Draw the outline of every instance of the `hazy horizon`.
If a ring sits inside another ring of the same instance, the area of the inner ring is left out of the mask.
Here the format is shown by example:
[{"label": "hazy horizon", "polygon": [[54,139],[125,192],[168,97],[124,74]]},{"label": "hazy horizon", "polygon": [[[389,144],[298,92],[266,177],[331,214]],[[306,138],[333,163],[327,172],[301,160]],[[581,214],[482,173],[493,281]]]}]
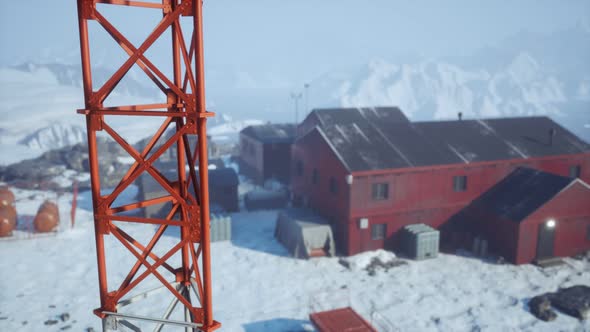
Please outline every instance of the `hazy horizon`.
[{"label": "hazy horizon", "polygon": [[[548,34],[581,25],[590,32],[590,1],[523,1],[515,2],[499,1],[474,2],[462,0],[441,2],[414,1],[410,3],[395,1],[328,0],[320,2],[308,0],[292,1],[275,1],[265,0],[242,2],[226,0],[204,2],[204,17],[206,64],[210,68],[222,67],[260,74],[277,75],[276,81],[280,81],[283,76],[295,81],[308,80],[330,68],[365,63],[375,58],[387,58],[402,55],[417,55],[425,57],[467,56],[483,48],[496,46],[508,38],[522,32]],[[49,59],[64,59],[79,62],[76,4],[75,0],[37,1],[0,3],[0,64],[11,65],[28,61],[41,61]],[[135,10],[135,17],[151,22],[144,24],[129,24],[125,10],[112,16],[113,21],[133,39],[146,35],[158,19],[152,16],[153,10]],[[98,40],[99,44],[109,45],[109,36]],[[153,54],[157,59],[162,54]]]}]

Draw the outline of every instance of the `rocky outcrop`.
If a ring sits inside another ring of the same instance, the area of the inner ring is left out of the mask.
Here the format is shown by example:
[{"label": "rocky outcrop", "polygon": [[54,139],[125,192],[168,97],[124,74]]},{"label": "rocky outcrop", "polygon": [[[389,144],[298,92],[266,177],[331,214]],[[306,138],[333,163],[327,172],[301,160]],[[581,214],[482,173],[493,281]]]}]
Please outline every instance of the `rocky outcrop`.
[{"label": "rocky outcrop", "polygon": [[[74,171],[74,174],[79,173],[85,173],[89,172],[89,165],[87,147],[86,143],[81,143],[75,145],[47,151],[38,158],[25,160],[6,166],[0,168],[0,180],[16,187],[31,189],[35,189],[40,188],[50,190],[58,190],[63,189],[64,183],[55,180],[55,178],[61,175],[67,170]],[[101,157],[99,160],[99,170],[101,174],[101,184],[108,187],[116,185],[121,178],[128,167],[119,162],[118,157],[124,156],[125,152],[117,143],[100,138],[98,141],[98,148],[101,153]],[[81,189],[89,188],[89,181],[79,183]]]},{"label": "rocky outcrop", "polygon": [[556,317],[556,313],[550,308],[554,307],[564,313],[582,320],[586,320],[590,315],[590,287],[583,285],[577,285],[572,287],[562,288],[554,293],[546,293],[532,298],[529,302],[529,306],[531,313],[541,320],[548,321],[554,320]]}]

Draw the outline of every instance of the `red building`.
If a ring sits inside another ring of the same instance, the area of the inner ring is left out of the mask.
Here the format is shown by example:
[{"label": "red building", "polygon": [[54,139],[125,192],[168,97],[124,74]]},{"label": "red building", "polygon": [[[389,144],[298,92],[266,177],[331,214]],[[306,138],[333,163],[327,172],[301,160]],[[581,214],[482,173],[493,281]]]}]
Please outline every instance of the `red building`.
[{"label": "red building", "polygon": [[291,124],[267,124],[265,125],[254,125],[244,128],[240,133],[240,173],[244,174],[252,179],[257,183],[262,184],[269,179],[274,179],[284,183],[288,183],[290,179],[291,161],[291,147],[295,138],[295,125]]},{"label": "red building", "polygon": [[293,146],[293,170],[291,180],[294,204],[309,206],[332,222],[339,251],[347,255],[380,248],[395,248],[397,231],[407,224],[422,223],[438,228],[459,211],[518,167],[525,166],[565,176],[579,177],[587,183],[590,179],[590,145],[577,137],[547,117],[537,117],[427,122],[410,122],[398,108],[365,108],[314,110],[298,128],[298,137]]},{"label": "red building", "polygon": [[528,168],[519,168],[491,188],[454,216],[443,227],[449,235],[468,233],[469,237],[476,236],[487,242],[493,252],[503,256],[509,261],[516,264],[530,263],[535,260],[540,261],[554,257],[571,256],[590,250],[590,186],[580,179],[561,176]]}]

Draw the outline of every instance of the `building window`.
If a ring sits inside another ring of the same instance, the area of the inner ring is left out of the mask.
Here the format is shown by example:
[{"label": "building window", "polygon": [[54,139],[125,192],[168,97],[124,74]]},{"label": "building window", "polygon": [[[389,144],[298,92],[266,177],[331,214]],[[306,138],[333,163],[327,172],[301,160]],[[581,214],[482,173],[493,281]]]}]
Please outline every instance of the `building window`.
[{"label": "building window", "polygon": [[573,178],[579,178],[581,174],[581,166],[579,165],[571,165],[569,169],[569,176]]},{"label": "building window", "polygon": [[388,196],[389,188],[388,183],[376,183],[372,184],[372,196],[373,200],[384,200],[388,199],[389,194]]},{"label": "building window", "polygon": [[336,179],[334,177],[330,177],[329,184],[329,189],[332,194],[336,194],[338,191],[338,185]]},{"label": "building window", "polygon": [[313,184],[317,184],[319,181],[319,174],[318,170],[314,168],[312,172],[312,182]]},{"label": "building window", "polygon": [[467,177],[465,176],[454,176],[453,179],[453,183],[454,191],[457,192],[461,192],[466,191],[467,187]]},{"label": "building window", "polygon": [[386,233],[386,224],[375,224],[371,226],[371,239],[374,240],[378,240],[385,239]]},{"label": "building window", "polygon": [[303,166],[303,162],[299,160],[296,163],[296,172],[297,176],[302,176],[304,171]]}]

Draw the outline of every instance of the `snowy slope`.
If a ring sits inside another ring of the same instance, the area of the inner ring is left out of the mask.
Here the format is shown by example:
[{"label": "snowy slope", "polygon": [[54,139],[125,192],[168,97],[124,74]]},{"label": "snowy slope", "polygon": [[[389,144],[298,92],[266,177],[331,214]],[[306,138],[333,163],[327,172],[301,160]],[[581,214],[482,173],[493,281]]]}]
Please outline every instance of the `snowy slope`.
[{"label": "snowy slope", "polygon": [[337,96],[338,102],[345,107],[356,107],[372,105],[399,105],[411,118],[432,118],[436,119],[455,118],[459,110],[467,117],[521,116],[537,114],[556,115],[565,110],[560,110],[560,106],[566,102],[566,92],[557,78],[542,72],[537,61],[526,53],[521,53],[501,71],[493,73],[484,70],[470,71],[453,64],[429,60],[413,64],[395,65],[379,59],[367,65],[365,77],[355,82],[343,81]]},{"label": "snowy slope", "polygon": [[69,146],[86,141],[86,129],[77,125],[68,125],[61,123],[56,123],[39,129],[20,140],[19,143],[29,148],[41,150],[47,150],[59,147]]},{"label": "snowy slope", "polygon": [[[276,211],[233,214],[232,241],[212,243],[213,302],[215,318],[224,324],[222,331],[272,332],[300,331],[309,326],[309,313],[313,310],[323,310],[350,305],[367,319],[385,325],[383,318],[400,331],[582,331],[590,329],[590,321],[581,322],[562,313],[554,322],[546,323],[538,320],[528,312],[527,302],[533,296],[565,286],[590,283],[590,262],[566,259],[568,265],[555,269],[540,269],[531,265],[497,265],[466,256],[444,255],[428,261],[409,261],[405,265],[385,271],[379,269],[373,277],[361,268],[371,256],[366,254],[351,258],[354,268],[348,269],[338,263],[338,258],[320,258],[307,261],[288,257],[286,250],[273,239]],[[0,251],[3,255],[0,263],[0,331],[57,331],[69,325],[74,332],[89,327],[99,330],[100,320],[91,313],[99,304],[92,220],[90,211],[78,209],[76,229],[60,233],[56,238],[16,241],[0,241]],[[106,262],[114,271],[114,278],[123,278],[134,260],[127,256],[116,241],[106,241],[106,249],[112,259]],[[36,192],[16,190],[19,214],[30,214],[43,199]],[[159,316],[168,303],[167,298],[154,296],[140,312]],[[130,224],[128,230],[139,238],[152,234],[155,228],[142,229]],[[70,320],[46,327],[43,322],[68,312]],[[169,246],[175,243],[177,234],[169,233],[162,238],[162,245]],[[156,280],[146,280],[146,289],[158,285]],[[88,199],[83,196],[79,206],[89,208]],[[68,197],[61,199],[62,210],[68,208]],[[375,256],[393,256],[376,251]]]},{"label": "snowy slope", "polygon": [[[71,65],[49,64],[43,65],[28,63],[19,66],[11,67],[0,67],[0,165],[13,163],[26,158],[33,158],[50,149],[72,145],[86,140],[85,120],[84,116],[76,114],[76,110],[83,107],[83,94],[80,84],[80,70]],[[127,142],[134,143],[146,137],[150,132],[154,132],[163,120],[159,118],[138,118],[133,121],[126,117],[106,117],[107,122],[113,127],[120,130]],[[136,103],[154,103],[163,101],[148,97],[150,89],[144,89],[132,76],[121,83],[122,89],[118,89],[109,96],[105,105],[128,105]],[[222,114],[217,114],[217,116],[209,120],[209,126],[213,131],[212,135],[219,135],[223,138],[234,137],[244,126],[261,122],[254,120],[235,120]],[[105,80],[107,71],[99,68],[97,81]]]}]

